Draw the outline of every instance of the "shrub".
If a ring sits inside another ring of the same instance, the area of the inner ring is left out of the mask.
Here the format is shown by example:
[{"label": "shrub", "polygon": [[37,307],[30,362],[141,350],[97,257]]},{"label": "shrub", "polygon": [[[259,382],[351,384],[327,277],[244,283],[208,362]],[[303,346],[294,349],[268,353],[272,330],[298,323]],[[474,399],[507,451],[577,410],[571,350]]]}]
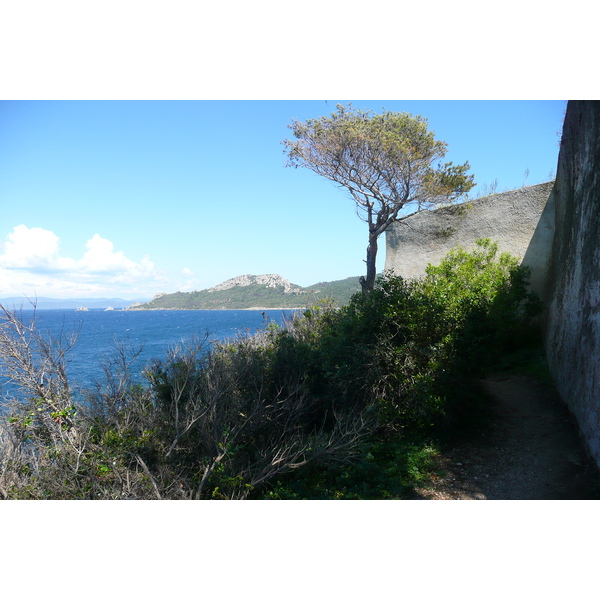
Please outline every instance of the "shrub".
[{"label": "shrub", "polygon": [[541,301],[527,289],[529,271],[506,253],[498,255],[498,245],[486,239],[477,241],[474,251],[468,252],[460,248],[449,253],[438,266],[428,266],[425,276],[418,280],[407,280],[387,274],[379,280],[371,294],[356,294],[347,306],[337,310],[327,306],[318,307],[293,320],[276,342],[280,361],[284,354],[289,369],[298,365],[310,386],[311,393],[322,397],[321,408],[329,410],[355,409],[375,401],[379,404],[384,423],[391,427],[427,427],[451,422],[467,409],[471,393],[468,383],[523,335],[533,318],[541,309]]},{"label": "shrub", "polygon": [[0,367],[27,392],[25,400],[9,405],[0,418],[0,494],[5,497],[48,498],[128,498],[401,497],[431,461],[431,437],[472,410],[474,397],[468,382],[519,340],[542,305],[527,289],[528,271],[488,240],[480,240],[472,252],[455,249],[437,266],[428,266],[425,277],[411,281],[385,274],[369,294],[355,294],[348,305],[338,309],[326,300],[291,318],[284,328],[271,324],[263,332],[207,347],[205,338],[174,349],[146,368],[146,384],[133,383],[128,370],[132,357],[125,348],[117,348],[115,358],[105,364],[106,383],[85,393],[84,401],[75,403],[65,373],[64,347],[38,335],[32,325],[25,327],[16,315],[6,312],[0,331]]},{"label": "shrub", "polygon": [[379,364],[377,375],[380,396],[394,407],[397,417],[423,423],[433,420],[439,423],[453,419],[468,408],[463,404],[472,396],[467,384],[501,356],[511,344],[517,343],[535,315],[541,311],[541,302],[527,287],[529,270],[518,265],[518,260],[505,253],[498,256],[498,246],[487,239],[477,241],[475,249],[469,253],[460,248],[451,251],[438,266],[428,265],[424,278],[409,282],[389,276],[380,281],[378,295],[366,301],[382,307],[377,339],[372,351]]}]

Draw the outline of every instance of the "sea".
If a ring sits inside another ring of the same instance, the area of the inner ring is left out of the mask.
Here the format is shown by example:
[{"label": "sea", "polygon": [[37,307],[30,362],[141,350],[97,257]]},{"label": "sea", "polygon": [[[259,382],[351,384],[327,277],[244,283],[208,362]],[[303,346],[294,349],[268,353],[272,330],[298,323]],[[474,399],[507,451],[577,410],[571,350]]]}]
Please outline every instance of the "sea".
[{"label": "sea", "polygon": [[[104,374],[101,364],[114,353],[117,345],[124,345],[135,351],[140,350],[139,354],[130,367],[134,380],[142,380],[142,371],[152,360],[164,358],[169,349],[179,344],[207,336],[208,341],[224,341],[240,335],[251,335],[268,326],[271,321],[281,326],[293,314],[293,310],[163,310],[141,311],[90,309],[86,311],[77,311],[73,309],[38,309],[35,314],[36,327],[44,336],[67,337],[71,334],[77,333],[76,342],[68,354],[67,372],[72,387],[81,389],[92,387],[97,383],[102,383]],[[0,392],[13,391],[11,384],[5,380],[0,379]],[[34,315],[32,310],[22,310],[22,319],[29,323]]]}]

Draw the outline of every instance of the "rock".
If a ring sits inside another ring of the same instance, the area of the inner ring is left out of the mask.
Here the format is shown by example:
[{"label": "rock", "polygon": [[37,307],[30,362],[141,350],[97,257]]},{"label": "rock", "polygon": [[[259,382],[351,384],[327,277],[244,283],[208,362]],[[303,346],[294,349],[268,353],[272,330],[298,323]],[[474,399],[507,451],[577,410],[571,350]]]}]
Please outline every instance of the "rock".
[{"label": "rock", "polygon": [[238,286],[242,287],[255,284],[264,285],[269,288],[283,287],[286,294],[290,294],[305,293],[297,286],[289,282],[288,280],[277,274],[253,275],[246,274],[232,278],[221,283],[214,287],[207,290],[209,292],[214,292],[226,290]]}]

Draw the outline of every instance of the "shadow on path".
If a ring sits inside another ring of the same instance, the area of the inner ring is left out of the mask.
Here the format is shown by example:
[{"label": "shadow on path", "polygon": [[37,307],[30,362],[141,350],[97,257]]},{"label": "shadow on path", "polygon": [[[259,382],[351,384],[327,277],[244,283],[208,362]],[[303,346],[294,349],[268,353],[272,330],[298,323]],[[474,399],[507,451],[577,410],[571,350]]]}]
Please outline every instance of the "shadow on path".
[{"label": "shadow on path", "polygon": [[533,377],[512,373],[504,373],[481,380],[481,386],[490,399],[490,419],[486,424],[474,428],[468,435],[448,445],[439,458],[439,468],[445,474],[433,480],[431,485],[416,490],[418,499],[504,499],[535,500],[600,499],[600,472],[584,450],[575,421],[553,387]]}]

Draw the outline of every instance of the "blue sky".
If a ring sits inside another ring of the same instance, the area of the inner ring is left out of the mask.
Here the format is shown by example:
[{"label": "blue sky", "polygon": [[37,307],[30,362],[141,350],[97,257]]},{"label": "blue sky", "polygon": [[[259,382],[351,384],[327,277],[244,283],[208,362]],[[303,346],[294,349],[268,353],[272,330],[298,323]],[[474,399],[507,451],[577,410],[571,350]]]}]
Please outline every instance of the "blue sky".
[{"label": "blue sky", "polygon": [[[339,101],[364,109],[405,111],[426,117],[437,138],[448,142],[447,161],[469,162],[477,184],[473,196],[497,179],[499,191],[549,181],[555,174],[565,101],[416,101],[348,99],[300,101],[4,101],[0,103],[0,297],[30,295],[57,297],[150,297],[156,293],[204,289],[236,275],[278,273],[300,286],[363,274],[366,243],[366,226],[358,217],[346,192],[306,170],[286,168],[282,140],[291,136],[288,123],[331,113]],[[381,243],[378,261],[381,270],[386,251]]]}]

